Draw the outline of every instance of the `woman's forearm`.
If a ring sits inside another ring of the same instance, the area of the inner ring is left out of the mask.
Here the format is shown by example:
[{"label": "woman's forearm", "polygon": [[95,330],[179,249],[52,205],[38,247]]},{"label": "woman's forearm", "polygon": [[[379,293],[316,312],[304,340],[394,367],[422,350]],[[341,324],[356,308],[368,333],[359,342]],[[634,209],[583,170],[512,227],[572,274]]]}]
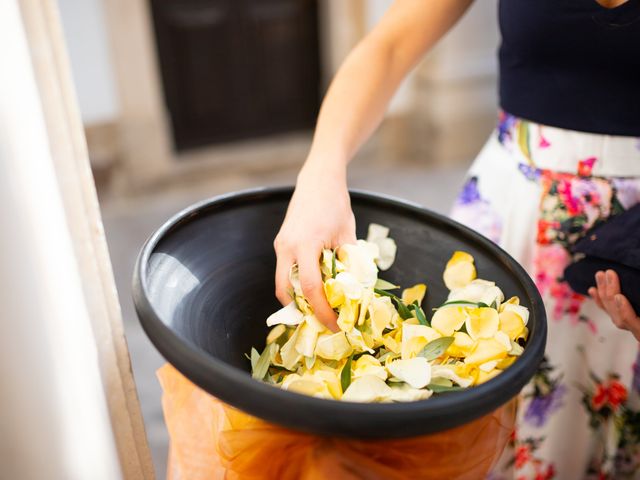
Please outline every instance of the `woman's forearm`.
[{"label": "woman's forearm", "polygon": [[381,121],[390,100],[404,78],[420,59],[462,15],[473,0],[397,0],[389,9],[381,21],[370,34],[365,37],[346,59],[334,79],[322,104],[309,157],[306,164],[307,168],[317,167],[337,173],[345,171],[348,162]]}]

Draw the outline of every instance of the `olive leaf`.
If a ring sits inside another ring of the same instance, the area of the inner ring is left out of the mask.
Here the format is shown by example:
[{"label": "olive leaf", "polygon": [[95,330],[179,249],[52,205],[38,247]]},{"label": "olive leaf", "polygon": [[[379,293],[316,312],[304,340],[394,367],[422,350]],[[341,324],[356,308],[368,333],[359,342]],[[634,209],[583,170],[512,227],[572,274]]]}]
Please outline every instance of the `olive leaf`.
[{"label": "olive leaf", "polygon": [[451,387],[453,386],[453,382],[449,379],[443,378],[441,377],[431,378],[431,386],[436,385],[440,387]]},{"label": "olive leaf", "polygon": [[251,356],[249,357],[251,364],[252,372],[255,368],[257,363],[260,356],[259,352],[254,348],[252,348],[251,351]]},{"label": "olive leaf", "polygon": [[347,389],[351,383],[351,372],[352,356],[349,356],[341,372],[341,382],[342,392],[344,393]]},{"label": "olive leaf", "polygon": [[433,360],[441,356],[454,341],[454,337],[440,337],[428,343],[417,355],[425,358],[429,361]]},{"label": "olive leaf", "polygon": [[479,304],[483,302],[474,302],[465,300],[456,300],[454,301],[448,301],[444,303],[437,308],[440,308],[452,305],[470,305],[479,306],[481,305]]},{"label": "olive leaf", "polygon": [[415,313],[416,317],[421,325],[430,326],[430,324],[426,318],[424,311],[422,309],[417,302],[418,301],[414,301],[409,307]]},{"label": "olive leaf", "polygon": [[331,274],[332,278],[335,278],[337,274],[336,269],[336,250],[333,251],[332,260],[332,265]]},{"label": "olive leaf", "polygon": [[[253,370],[252,376],[254,379],[263,380],[268,371],[270,362],[271,355],[271,351],[274,347],[276,345],[272,343],[266,346],[262,353],[257,360]],[[253,351],[252,354],[253,357]]]},{"label": "olive leaf", "polygon": [[413,317],[410,309],[405,305],[401,298],[391,293],[384,290],[378,288],[374,288],[374,292],[378,294],[378,295],[390,297],[396,304],[398,313],[403,320],[406,320]]},{"label": "olive leaf", "polygon": [[426,388],[430,390],[434,393],[446,393],[456,391],[463,390],[463,388],[458,386],[447,386],[439,385],[434,383],[430,383]]},{"label": "olive leaf", "polygon": [[395,285],[383,279],[378,278],[374,286],[375,289],[384,290],[392,290],[400,288],[398,285]]}]

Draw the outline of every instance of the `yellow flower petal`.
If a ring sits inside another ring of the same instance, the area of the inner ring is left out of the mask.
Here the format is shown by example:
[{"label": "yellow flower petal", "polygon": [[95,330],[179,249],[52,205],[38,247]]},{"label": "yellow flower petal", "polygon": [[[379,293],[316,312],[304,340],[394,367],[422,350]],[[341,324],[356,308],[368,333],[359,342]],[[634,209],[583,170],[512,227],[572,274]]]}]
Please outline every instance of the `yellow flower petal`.
[{"label": "yellow flower petal", "polygon": [[359,326],[363,325],[368,309],[370,303],[374,296],[374,291],[371,289],[365,289],[362,294],[360,302],[359,316],[358,317],[357,323]]},{"label": "yellow flower petal", "polygon": [[435,329],[424,325],[417,325],[406,322],[404,322],[402,328],[401,355],[402,359],[409,359],[415,356],[429,342],[441,336]]},{"label": "yellow flower petal", "polygon": [[524,326],[526,326],[528,322],[529,316],[529,310],[525,307],[520,305],[512,304],[505,304],[502,310],[505,312],[512,312],[516,314],[521,317]]},{"label": "yellow flower petal", "polygon": [[495,377],[502,372],[502,371],[496,368],[490,372],[487,373],[483,371],[478,369],[477,371],[477,375],[475,383],[477,385],[484,383]]},{"label": "yellow flower petal", "polygon": [[467,333],[461,332],[455,332],[453,335],[454,339],[453,343],[449,347],[446,352],[448,356],[459,357],[465,357],[470,354],[475,344],[473,340]]},{"label": "yellow flower petal", "polygon": [[495,369],[498,363],[498,360],[492,360],[490,361],[489,361],[479,365],[478,368],[483,372],[488,373]]},{"label": "yellow flower petal", "polygon": [[513,364],[517,357],[515,356],[509,355],[503,359],[498,362],[496,368],[503,370],[509,367]]},{"label": "yellow flower petal", "polygon": [[509,310],[503,310],[499,315],[500,324],[499,329],[503,332],[512,340],[514,340],[524,331],[525,325],[521,316],[514,312]]},{"label": "yellow flower petal", "polygon": [[366,354],[359,357],[353,364],[353,378],[358,378],[367,375],[377,376],[383,380],[387,380],[387,370],[380,362],[380,361],[371,355]]},{"label": "yellow flower petal", "polygon": [[473,257],[466,252],[456,251],[447,263],[443,275],[443,279],[445,284],[450,291],[458,288],[464,287],[476,278],[476,271]]},{"label": "yellow flower petal", "polygon": [[469,386],[473,383],[474,379],[473,377],[469,375],[469,369],[465,368],[461,369],[453,365],[432,365],[431,372],[432,379],[438,378],[442,378],[450,380],[460,386],[464,388]]},{"label": "yellow flower petal", "polygon": [[373,341],[369,338],[365,337],[361,331],[354,327],[350,332],[346,332],[346,336],[349,342],[353,349],[357,353],[365,352],[373,353]]},{"label": "yellow flower petal", "polygon": [[296,351],[303,356],[308,357],[313,357],[318,336],[318,330],[311,325],[305,320],[298,328],[298,334],[295,346]]},{"label": "yellow flower petal", "polygon": [[356,323],[359,313],[359,304],[357,300],[348,300],[341,307],[338,315],[337,324],[342,331],[349,332],[353,329]]},{"label": "yellow flower petal", "polygon": [[498,360],[506,357],[507,353],[507,350],[503,344],[493,338],[479,339],[471,354],[464,359],[464,363],[472,365],[479,365],[494,360]]},{"label": "yellow flower petal", "polygon": [[467,311],[463,307],[451,306],[443,307],[436,310],[431,322],[432,327],[444,336],[452,336],[454,332],[460,329],[467,319],[468,317]]},{"label": "yellow flower petal", "polygon": [[345,297],[344,292],[341,285],[332,278],[330,278],[324,282],[324,289],[327,300],[331,307],[332,308],[337,308],[345,302]]},{"label": "yellow flower petal", "polygon": [[496,309],[485,307],[479,308],[467,308],[468,317],[466,320],[465,324],[467,332],[472,339],[476,340],[484,338],[490,338],[494,336],[498,330],[499,324],[499,315]]},{"label": "yellow flower petal", "polygon": [[286,331],[286,328],[284,324],[278,324],[272,329],[271,330],[267,336],[266,343],[267,345],[272,343],[279,339]]},{"label": "yellow flower petal", "polygon": [[322,398],[333,398],[324,382],[305,376],[301,377],[295,374],[291,374],[282,383],[281,388],[299,393]]},{"label": "yellow flower petal", "polygon": [[379,297],[373,296],[369,305],[368,309],[371,322],[371,330],[374,340],[379,341],[383,341],[383,332],[385,328],[389,327],[393,319],[395,313],[395,309],[389,297]]},{"label": "yellow flower petal", "polygon": [[398,355],[401,351],[401,344],[394,339],[393,333],[389,333],[382,336],[383,344],[386,349]]},{"label": "yellow flower petal", "polygon": [[415,300],[419,304],[421,304],[424,298],[427,288],[425,284],[417,284],[412,287],[403,290],[402,295],[402,300],[406,305],[412,304]]},{"label": "yellow flower petal", "polygon": [[414,337],[407,340],[403,340],[401,348],[401,359],[409,359],[413,358],[427,345],[428,341],[425,337]]},{"label": "yellow flower petal", "polygon": [[343,394],[342,400],[354,402],[378,402],[389,401],[392,393],[390,387],[382,380],[378,376],[367,375],[354,380]]},{"label": "yellow flower petal", "polygon": [[288,370],[295,370],[296,365],[301,361],[302,355],[296,350],[295,346],[300,332],[300,328],[298,327],[291,336],[288,341],[284,344],[280,350],[280,355],[282,359],[282,366]]}]

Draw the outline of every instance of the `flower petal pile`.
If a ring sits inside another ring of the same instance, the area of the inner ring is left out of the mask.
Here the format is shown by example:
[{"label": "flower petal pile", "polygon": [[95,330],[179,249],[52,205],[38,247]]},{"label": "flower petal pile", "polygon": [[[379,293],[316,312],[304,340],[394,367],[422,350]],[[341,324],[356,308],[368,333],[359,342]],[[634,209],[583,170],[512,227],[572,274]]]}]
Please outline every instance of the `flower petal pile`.
[{"label": "flower petal pile", "polygon": [[529,313],[516,296],[505,301],[502,291],[494,282],[478,278],[473,256],[457,250],[446,264],[442,278],[450,292],[447,299],[429,318],[421,306],[427,292],[426,284],[418,284],[405,289],[398,295],[391,292],[401,288],[378,277],[378,271],[390,268],[396,256],[396,244],[389,236],[389,229],[372,223],[367,239],[344,245],[335,250],[325,249],[319,261],[327,300],[338,316],[338,332],[329,331],[315,316],[300,287],[297,265],[293,266],[290,273],[292,302],[270,316],[266,324],[271,327],[262,354],[252,348],[250,357],[253,377],[287,390],[322,398],[359,402],[395,402],[423,400],[433,395],[478,385],[494,377],[512,364],[522,352],[528,335],[527,325]]}]

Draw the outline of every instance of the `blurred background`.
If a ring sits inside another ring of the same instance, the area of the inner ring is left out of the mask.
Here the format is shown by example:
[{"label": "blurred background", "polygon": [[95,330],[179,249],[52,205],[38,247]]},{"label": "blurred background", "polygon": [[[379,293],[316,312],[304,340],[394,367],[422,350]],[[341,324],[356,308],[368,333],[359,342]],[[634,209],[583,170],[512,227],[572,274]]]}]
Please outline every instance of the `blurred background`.
[{"label": "blurred background", "polygon": [[[164,477],[169,439],[162,419],[161,391],[154,372],[164,363],[142,331],[135,316],[129,291],[136,254],[149,234],[175,212],[198,200],[227,192],[260,186],[292,185],[308,150],[318,107],[332,77],[348,52],[378,21],[392,1],[385,0],[58,0],[119,294],[132,363],[157,474]],[[475,6],[406,80],[394,99],[381,127],[350,164],[350,187],[403,197],[446,214],[464,178],[464,172],[493,128],[496,111],[497,43],[496,0],[475,2]]]}]

